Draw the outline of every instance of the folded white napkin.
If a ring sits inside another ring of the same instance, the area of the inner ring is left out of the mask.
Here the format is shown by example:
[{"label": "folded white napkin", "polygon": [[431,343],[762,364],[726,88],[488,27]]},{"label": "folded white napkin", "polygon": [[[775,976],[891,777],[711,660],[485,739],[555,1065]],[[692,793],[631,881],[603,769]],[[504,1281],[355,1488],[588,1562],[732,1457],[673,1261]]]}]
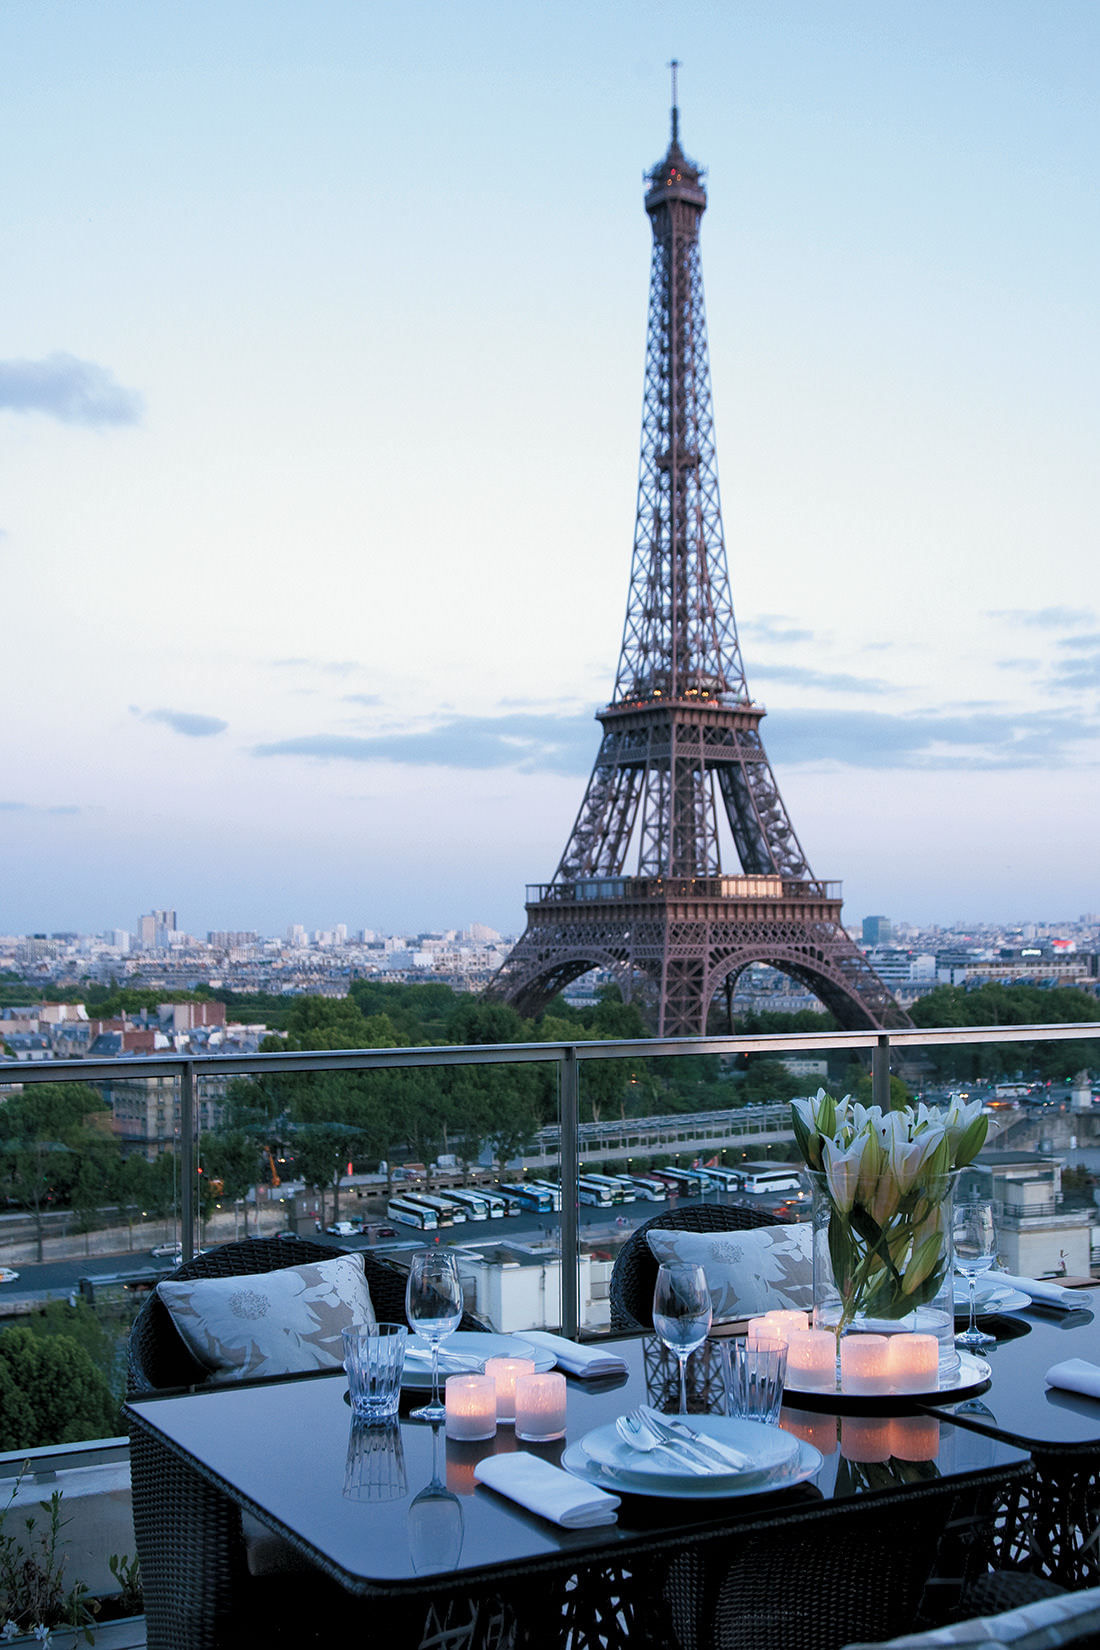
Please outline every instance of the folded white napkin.
[{"label": "folded white napkin", "polygon": [[1078,1290],[1067,1288],[1052,1280],[1039,1280],[1013,1275],[1003,1272],[991,1272],[984,1275],[989,1282],[1001,1284],[1017,1289],[1039,1303],[1067,1308],[1086,1305]]},{"label": "folded white napkin", "polygon": [[1045,1378],[1047,1385],[1060,1388],[1093,1398],[1100,1398],[1100,1367],[1090,1361],[1078,1358],[1072,1358],[1057,1364],[1047,1371]]},{"label": "folded white napkin", "polygon": [[522,1339],[552,1352],[559,1367],[579,1377],[586,1378],[625,1373],[627,1365],[621,1358],[598,1348],[583,1346],[564,1337],[545,1332],[523,1330]]},{"label": "folded white napkin", "polygon": [[475,1466],[475,1479],[539,1515],[566,1528],[586,1528],[616,1522],[620,1498],[585,1483],[547,1461],[527,1452],[519,1452],[487,1456]]}]

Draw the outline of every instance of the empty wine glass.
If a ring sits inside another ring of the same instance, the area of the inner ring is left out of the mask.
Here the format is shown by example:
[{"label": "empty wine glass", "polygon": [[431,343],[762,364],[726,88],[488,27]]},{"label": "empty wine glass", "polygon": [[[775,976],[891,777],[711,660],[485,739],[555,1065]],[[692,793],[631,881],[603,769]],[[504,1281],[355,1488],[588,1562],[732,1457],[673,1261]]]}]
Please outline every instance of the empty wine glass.
[{"label": "empty wine glass", "polygon": [[438,1364],[440,1343],[458,1327],[462,1317],[462,1291],[454,1253],[445,1249],[434,1249],[419,1252],[413,1256],[406,1289],[406,1314],[411,1327],[429,1342],[432,1354],[432,1397],[428,1404],[411,1411],[412,1418],[435,1422],[445,1421],[446,1409],[440,1398]]},{"label": "empty wine glass", "polygon": [[662,1264],[659,1268],[653,1304],[653,1327],[663,1344],[676,1355],[679,1361],[680,1385],[679,1413],[687,1414],[686,1385],[686,1365],[688,1356],[704,1342],[711,1327],[712,1313],[711,1299],[703,1268],[696,1264]]},{"label": "empty wine glass", "polygon": [[966,1330],[956,1335],[956,1344],[964,1349],[979,1350],[995,1343],[996,1337],[980,1330],[976,1323],[976,1278],[992,1266],[996,1255],[996,1238],[993,1205],[989,1200],[976,1199],[956,1203],[953,1217],[953,1244],[955,1269],[968,1280],[969,1292],[969,1322]]}]

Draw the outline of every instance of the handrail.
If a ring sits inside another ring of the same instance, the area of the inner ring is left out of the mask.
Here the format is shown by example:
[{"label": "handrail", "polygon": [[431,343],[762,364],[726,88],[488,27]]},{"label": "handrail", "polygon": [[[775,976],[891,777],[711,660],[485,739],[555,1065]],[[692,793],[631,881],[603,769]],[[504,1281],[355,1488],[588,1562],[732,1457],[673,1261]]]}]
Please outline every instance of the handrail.
[{"label": "handrail", "polygon": [[[368,1070],[392,1067],[457,1066],[549,1062],[558,1065],[561,1118],[562,1254],[576,1256],[579,1161],[579,1067],[584,1061],[614,1059],[871,1049],[874,1100],[889,1104],[889,1057],[892,1049],[983,1043],[1046,1042],[1100,1038],[1100,1021],[1050,1025],[776,1033],[675,1038],[477,1045],[434,1045],[425,1047],[221,1055],[183,1055],[44,1062],[0,1061],[0,1082],[105,1081],[123,1074],[136,1078],[171,1077],[180,1079],[180,1119],[181,1233],[185,1260],[193,1255],[195,1158],[194,1097],[195,1077],[309,1071]],[[562,1266],[562,1332],[575,1336],[580,1322],[576,1267]]]}]

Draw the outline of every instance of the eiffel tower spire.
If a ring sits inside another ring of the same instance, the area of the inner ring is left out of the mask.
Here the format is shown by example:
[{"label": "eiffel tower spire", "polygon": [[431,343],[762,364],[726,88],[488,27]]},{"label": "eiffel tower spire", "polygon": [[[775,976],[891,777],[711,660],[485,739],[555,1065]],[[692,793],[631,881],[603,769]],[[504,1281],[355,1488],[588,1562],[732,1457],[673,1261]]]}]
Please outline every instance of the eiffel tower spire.
[{"label": "eiffel tower spire", "polygon": [[[909,1025],[909,1021],[842,927],[839,886],[814,879],[781,797],[759,734],[764,708],[753,701],[742,662],[732,603],[719,497],[699,235],[707,200],[702,171],[681,149],[674,62],[670,141],[666,156],[648,173],[645,203],[653,238],[639,479],[630,589],[613,696],[598,716],[604,735],[569,842],[550,884],[528,888],[528,929],[487,990],[534,1014],[570,981],[595,966],[617,970],[627,995],[639,990],[661,1035],[702,1034],[713,994],[751,962],[767,962],[807,985],[848,1029]],[[727,875],[721,862],[724,830],[740,863],[740,874]]]}]

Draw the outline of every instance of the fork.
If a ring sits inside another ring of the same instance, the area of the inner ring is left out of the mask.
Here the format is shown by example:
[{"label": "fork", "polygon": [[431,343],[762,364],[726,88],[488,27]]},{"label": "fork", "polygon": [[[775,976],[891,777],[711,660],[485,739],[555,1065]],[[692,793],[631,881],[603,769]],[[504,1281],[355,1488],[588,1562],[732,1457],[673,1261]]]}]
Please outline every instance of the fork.
[{"label": "fork", "polygon": [[749,1458],[740,1451],[726,1444],[717,1442],[696,1432],[680,1417],[662,1417],[645,1408],[639,1408],[631,1414],[656,1437],[669,1444],[677,1443],[693,1449],[713,1467],[716,1462],[742,1470],[750,1465]]},{"label": "fork", "polygon": [[661,1450],[672,1456],[680,1468],[698,1475],[711,1475],[714,1466],[696,1453],[691,1445],[682,1440],[671,1443],[659,1437],[640,1412],[634,1411],[630,1415],[618,1417],[615,1422],[616,1431],[623,1442],[633,1449],[646,1453]]}]

